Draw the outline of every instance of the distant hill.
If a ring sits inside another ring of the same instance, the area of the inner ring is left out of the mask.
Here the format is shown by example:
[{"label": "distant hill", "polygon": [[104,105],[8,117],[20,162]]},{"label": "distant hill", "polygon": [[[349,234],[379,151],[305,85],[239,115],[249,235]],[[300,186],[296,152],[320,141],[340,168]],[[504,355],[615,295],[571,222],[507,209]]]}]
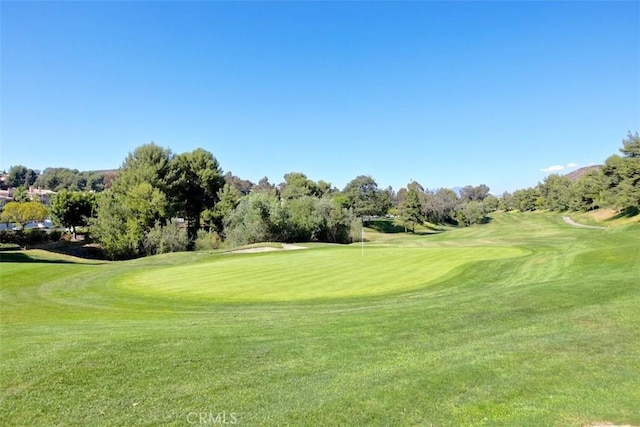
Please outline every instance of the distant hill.
[{"label": "distant hill", "polygon": [[81,172],[90,173],[96,173],[106,175],[115,175],[118,173],[119,169],[110,169],[106,170],[97,170],[83,171]]},{"label": "distant hill", "polygon": [[577,180],[589,171],[592,170],[596,170],[601,168],[603,166],[599,165],[591,165],[593,166],[588,166],[580,168],[576,170],[564,175],[566,177],[573,182],[577,181]]}]

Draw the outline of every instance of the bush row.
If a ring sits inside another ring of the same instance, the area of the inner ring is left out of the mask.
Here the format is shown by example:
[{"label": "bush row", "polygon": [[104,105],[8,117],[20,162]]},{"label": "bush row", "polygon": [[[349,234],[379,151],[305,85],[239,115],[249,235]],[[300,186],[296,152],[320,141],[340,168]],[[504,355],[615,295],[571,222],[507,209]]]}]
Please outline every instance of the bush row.
[{"label": "bush row", "polygon": [[63,232],[56,230],[52,230],[48,232],[40,229],[28,229],[26,230],[0,230],[0,243],[9,244],[15,244],[21,246],[30,245],[53,242],[57,242],[63,238]]}]

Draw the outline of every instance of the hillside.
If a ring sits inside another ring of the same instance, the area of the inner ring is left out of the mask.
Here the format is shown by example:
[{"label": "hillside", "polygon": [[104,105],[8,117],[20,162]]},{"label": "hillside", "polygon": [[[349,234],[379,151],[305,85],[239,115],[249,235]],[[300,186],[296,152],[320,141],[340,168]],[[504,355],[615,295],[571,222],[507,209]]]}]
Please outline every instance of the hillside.
[{"label": "hillside", "polygon": [[580,168],[576,170],[564,175],[564,176],[568,178],[573,182],[577,181],[578,179],[591,170],[601,169],[602,165],[591,165],[593,166],[588,166]]}]

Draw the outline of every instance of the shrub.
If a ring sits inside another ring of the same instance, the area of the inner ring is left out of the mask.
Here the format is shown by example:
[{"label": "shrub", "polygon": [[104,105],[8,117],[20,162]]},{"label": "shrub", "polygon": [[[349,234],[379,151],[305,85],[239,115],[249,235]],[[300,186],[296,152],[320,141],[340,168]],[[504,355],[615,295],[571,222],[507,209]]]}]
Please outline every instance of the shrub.
[{"label": "shrub", "polygon": [[351,224],[349,230],[349,235],[352,242],[357,242],[361,240],[362,238],[362,234],[363,224],[361,219],[354,216],[351,220]]},{"label": "shrub", "polygon": [[144,251],[146,255],[152,255],[173,252],[183,251],[187,250],[188,240],[186,230],[179,228],[177,222],[173,221],[163,226],[158,221],[145,235],[143,243]]},{"label": "shrub", "polygon": [[197,238],[195,242],[195,250],[197,251],[218,249],[221,244],[221,239],[217,232],[214,231],[208,232],[204,230],[199,230],[197,234]]},{"label": "shrub", "polygon": [[43,230],[37,229],[28,229],[24,231],[25,240],[24,243],[30,245],[42,243],[46,242],[48,239],[47,233]]},{"label": "shrub", "polygon": [[8,243],[19,244],[17,236],[17,232],[13,230],[3,229],[5,230],[0,230],[0,243]]},{"label": "shrub", "polygon": [[60,240],[62,237],[62,232],[59,230],[51,230],[48,235],[48,239],[52,242],[56,242]]},{"label": "shrub", "polygon": [[86,233],[85,231],[82,235],[84,239],[83,240],[85,244],[92,243],[93,241],[93,239],[91,234],[88,230]]},{"label": "shrub", "polygon": [[50,241],[55,241],[59,240],[60,232],[55,230],[48,234],[45,230],[37,229],[27,229],[25,230],[0,230],[0,243],[9,243],[21,246],[31,245],[49,242]]}]

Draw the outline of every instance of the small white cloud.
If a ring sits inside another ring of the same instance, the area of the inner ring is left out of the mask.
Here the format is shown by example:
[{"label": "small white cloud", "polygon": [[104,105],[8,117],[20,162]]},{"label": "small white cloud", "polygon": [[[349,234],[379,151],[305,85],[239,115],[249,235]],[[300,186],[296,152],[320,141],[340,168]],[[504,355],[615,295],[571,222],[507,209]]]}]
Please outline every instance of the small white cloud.
[{"label": "small white cloud", "polygon": [[540,171],[545,172],[555,172],[563,170],[565,167],[561,165],[554,165],[549,167],[540,169]]},{"label": "small white cloud", "polygon": [[579,166],[578,164],[571,162],[566,165],[567,168],[575,168]]}]

